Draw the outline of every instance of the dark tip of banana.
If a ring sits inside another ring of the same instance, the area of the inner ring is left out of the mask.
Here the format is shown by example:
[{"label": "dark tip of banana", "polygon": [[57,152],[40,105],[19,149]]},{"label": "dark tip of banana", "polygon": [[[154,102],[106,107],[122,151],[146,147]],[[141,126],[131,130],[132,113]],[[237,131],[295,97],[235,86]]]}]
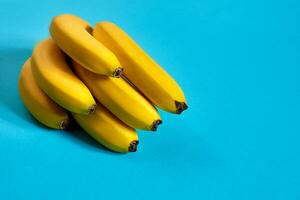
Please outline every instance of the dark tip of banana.
[{"label": "dark tip of banana", "polygon": [[94,112],[96,110],[97,104],[94,104],[89,108],[88,113],[89,114],[90,114]]},{"label": "dark tip of banana", "polygon": [[159,125],[162,124],[162,120],[158,119],[159,120],[155,120],[152,125],[151,128],[152,131],[156,131]]},{"label": "dark tip of banana", "polygon": [[185,102],[181,102],[175,101],[176,110],[176,114],[181,114],[184,110],[188,109],[188,107],[186,103]]},{"label": "dark tip of banana", "polygon": [[113,77],[120,78],[122,74],[124,69],[120,67],[116,68],[116,69],[113,74]]},{"label": "dark tip of banana", "polygon": [[64,119],[64,120],[60,122],[59,127],[59,128],[63,130],[68,128],[70,122],[69,119]]},{"label": "dark tip of banana", "polygon": [[133,140],[130,144],[128,148],[128,151],[131,152],[136,152],[137,151],[137,147],[139,143],[139,141],[137,140]]}]

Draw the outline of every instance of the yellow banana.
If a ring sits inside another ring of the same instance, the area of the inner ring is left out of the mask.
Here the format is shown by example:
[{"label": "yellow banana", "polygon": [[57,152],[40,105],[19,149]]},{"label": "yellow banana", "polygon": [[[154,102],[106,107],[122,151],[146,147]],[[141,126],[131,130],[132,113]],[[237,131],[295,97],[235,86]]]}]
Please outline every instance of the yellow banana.
[{"label": "yellow banana", "polygon": [[76,16],[68,14],[65,14],[54,17],[50,26],[50,32],[53,39],[58,46],[67,54],[73,59],[87,69],[95,73],[115,77],[119,77],[123,70],[118,60],[115,55],[102,44],[95,39],[91,34],[92,28],[87,22],[80,18]]},{"label": "yellow banana", "polygon": [[158,125],[162,123],[162,121],[155,107],[128,83],[120,77],[118,79],[93,73],[87,70],[74,61],[73,62],[74,71],[90,90],[96,99],[97,99],[109,110],[116,116],[125,123],[131,127],[146,130],[150,130],[155,131]]},{"label": "yellow banana", "polygon": [[76,114],[72,113],[73,116],[77,123],[90,135],[100,143],[109,149],[114,151],[121,152],[134,152],[137,150],[137,146],[139,142],[138,140],[138,136],[134,129],[129,127],[117,118],[105,108],[99,104],[95,112],[87,116],[85,115]]},{"label": "yellow banana", "polygon": [[124,69],[124,75],[149,99],[160,108],[169,112],[178,113],[178,114],[187,109],[187,104],[183,92],[174,79],[153,60],[143,49],[120,28],[115,24],[108,22],[102,22],[95,25],[93,32],[93,36],[108,48],[116,55]]},{"label": "yellow banana", "polygon": [[58,104],[64,108],[72,112],[82,114],[88,114],[94,111],[96,107],[96,104],[89,90],[80,79],[78,79],[68,66],[65,56],[52,40],[53,39],[48,39],[39,43],[34,49],[31,61],[32,71],[34,77],[37,83],[44,92]]},{"label": "yellow banana", "polygon": [[64,129],[68,126],[69,122],[68,114],[64,109],[59,106],[54,102],[39,88],[34,79],[31,72],[30,57],[24,64],[19,79],[19,93],[22,100],[25,105],[32,115],[39,121],[43,124],[51,128],[60,129]]}]

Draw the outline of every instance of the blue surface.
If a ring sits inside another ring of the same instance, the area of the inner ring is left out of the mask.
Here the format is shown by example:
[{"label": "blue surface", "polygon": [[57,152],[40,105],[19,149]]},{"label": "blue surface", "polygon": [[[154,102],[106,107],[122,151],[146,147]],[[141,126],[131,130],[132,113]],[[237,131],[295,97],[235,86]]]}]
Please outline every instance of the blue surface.
[{"label": "blue surface", "polygon": [[[250,1],[240,0],[130,1],[30,1],[0,0],[0,7],[0,152],[0,199],[6,200],[91,199],[190,199],[242,200],[265,199],[300,200],[300,103],[300,77],[300,3],[296,0]],[[53,16],[63,13],[71,13],[79,15],[93,24],[101,20],[111,20],[122,27],[179,82],[185,92],[190,108],[187,112],[179,116],[161,112],[164,123],[156,134],[139,131],[141,143],[138,153],[125,155],[112,153],[103,149],[81,131],[62,132],[49,130],[38,124],[28,113],[18,97],[17,80],[22,64],[31,53],[33,46],[40,40],[48,36],[48,26]]]}]

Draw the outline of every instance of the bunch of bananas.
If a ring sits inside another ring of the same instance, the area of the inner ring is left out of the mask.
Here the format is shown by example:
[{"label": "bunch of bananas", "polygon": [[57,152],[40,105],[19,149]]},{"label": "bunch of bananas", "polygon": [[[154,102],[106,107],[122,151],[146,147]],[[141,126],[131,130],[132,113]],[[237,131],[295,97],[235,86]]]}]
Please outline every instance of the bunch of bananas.
[{"label": "bunch of bananas", "polygon": [[53,129],[64,129],[68,127],[71,116],[89,134],[100,143],[112,151],[121,152],[136,152],[139,141],[135,129],[155,131],[162,121],[155,106],[169,112],[179,114],[187,108],[186,100],[182,91],[176,82],[148,55],[118,26],[109,22],[99,22],[93,28],[84,20],[76,16],[68,14],[64,14],[53,18],[50,27],[51,38],[41,41],[36,45],[30,58],[24,63],[19,80],[19,94],[25,105],[32,115],[43,124]]}]

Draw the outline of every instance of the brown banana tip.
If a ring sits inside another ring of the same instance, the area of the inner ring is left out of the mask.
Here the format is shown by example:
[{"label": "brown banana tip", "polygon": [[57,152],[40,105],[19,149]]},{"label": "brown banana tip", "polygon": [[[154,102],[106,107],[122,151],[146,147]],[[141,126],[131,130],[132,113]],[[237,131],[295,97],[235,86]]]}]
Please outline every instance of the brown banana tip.
[{"label": "brown banana tip", "polygon": [[70,122],[68,118],[63,120],[59,123],[59,128],[63,130],[68,128]]},{"label": "brown banana tip", "polygon": [[176,110],[176,114],[180,114],[189,107],[187,105],[185,102],[181,102],[175,101]]},{"label": "brown banana tip", "polygon": [[124,69],[121,67],[120,67],[116,68],[116,69],[113,73],[113,77],[120,78],[122,74]]},{"label": "brown banana tip", "polygon": [[94,104],[91,106],[90,107],[88,110],[88,114],[91,114],[96,110],[97,104]]},{"label": "brown banana tip", "polygon": [[156,131],[159,125],[162,124],[162,120],[158,119],[159,120],[155,120],[152,125],[150,129],[152,130],[150,131]]},{"label": "brown banana tip", "polygon": [[133,140],[130,144],[128,148],[128,151],[131,152],[136,152],[137,151],[137,147],[139,143],[139,141],[137,140]]}]

